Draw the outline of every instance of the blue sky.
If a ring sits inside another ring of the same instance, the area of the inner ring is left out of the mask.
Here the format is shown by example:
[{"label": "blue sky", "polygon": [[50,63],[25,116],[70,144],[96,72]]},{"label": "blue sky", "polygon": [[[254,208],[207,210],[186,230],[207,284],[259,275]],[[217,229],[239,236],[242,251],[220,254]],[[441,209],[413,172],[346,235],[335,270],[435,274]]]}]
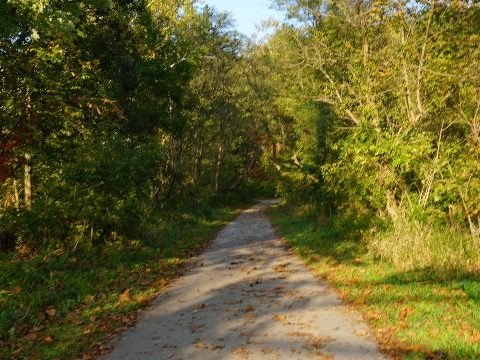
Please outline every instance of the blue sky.
[{"label": "blue sky", "polygon": [[214,7],[219,11],[226,11],[231,13],[236,22],[236,27],[238,31],[248,36],[252,36],[256,31],[255,24],[260,24],[262,20],[265,20],[272,17],[278,20],[282,20],[283,16],[281,12],[276,11],[269,8],[270,0],[203,0],[203,3]]}]

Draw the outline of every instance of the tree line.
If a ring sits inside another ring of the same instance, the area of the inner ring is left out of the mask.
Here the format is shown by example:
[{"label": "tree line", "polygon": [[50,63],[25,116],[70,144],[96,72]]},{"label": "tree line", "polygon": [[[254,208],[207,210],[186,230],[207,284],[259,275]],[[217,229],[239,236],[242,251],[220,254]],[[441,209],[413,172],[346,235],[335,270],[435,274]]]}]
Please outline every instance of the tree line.
[{"label": "tree line", "polygon": [[246,60],[243,54],[247,40],[234,29],[229,16],[206,6],[201,8],[192,0],[162,1],[120,0],[52,1],[24,1],[10,0],[0,5],[0,109],[0,196],[1,200],[0,227],[3,246],[13,243],[28,250],[87,247],[98,247],[107,242],[141,237],[149,223],[187,209],[200,209],[233,192],[246,193],[247,176],[256,166],[258,178],[259,139],[257,121],[259,114],[251,105],[252,92],[241,73]]},{"label": "tree line", "polygon": [[[261,48],[262,52],[282,70],[278,72],[276,107],[290,119],[292,130],[286,138],[285,150],[277,162],[284,194],[294,202],[314,204],[321,217],[342,216],[344,226],[362,230],[371,241],[371,249],[386,259],[407,262],[412,266],[458,266],[457,262],[477,267],[479,258],[478,245],[480,222],[480,52],[480,7],[478,1],[388,1],[382,0],[360,1],[328,1],[278,0],[274,4],[287,12],[290,22],[278,25],[274,34]],[[434,255],[443,246],[441,259]],[[397,259],[395,253],[403,253],[403,259]]]},{"label": "tree line", "polygon": [[17,244],[60,246],[96,246],[112,239],[137,237],[151,220],[186,208],[195,209],[226,199],[228,193],[284,197],[289,203],[308,204],[321,219],[341,218],[343,223],[370,238],[372,250],[392,261],[401,237],[406,260],[411,247],[427,246],[426,265],[438,261],[432,254],[438,246],[456,255],[441,259],[454,266],[459,258],[478,260],[480,177],[480,7],[477,1],[275,0],[271,4],[287,14],[284,23],[270,22],[273,32],[262,41],[251,42],[236,32],[229,16],[187,0],[153,0],[23,1],[11,0],[1,5],[0,65],[1,147],[0,159],[1,206],[0,227],[4,235],[14,235]]}]

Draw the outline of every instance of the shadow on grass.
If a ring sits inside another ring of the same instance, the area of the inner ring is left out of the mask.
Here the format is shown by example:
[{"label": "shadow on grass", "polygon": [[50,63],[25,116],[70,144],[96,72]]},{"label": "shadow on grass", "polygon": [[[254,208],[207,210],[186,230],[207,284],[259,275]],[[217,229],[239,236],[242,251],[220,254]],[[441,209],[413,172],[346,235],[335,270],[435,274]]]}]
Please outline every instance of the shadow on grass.
[{"label": "shadow on grass", "polygon": [[285,209],[279,208],[270,210],[269,215],[279,232],[293,249],[313,268],[324,277],[340,292],[346,301],[359,309],[375,331],[382,350],[396,358],[417,359],[480,359],[480,312],[478,304],[479,274],[471,272],[445,269],[439,264],[438,268],[417,269],[412,271],[399,271],[390,264],[371,256],[361,238],[359,228],[335,219],[328,221]]}]

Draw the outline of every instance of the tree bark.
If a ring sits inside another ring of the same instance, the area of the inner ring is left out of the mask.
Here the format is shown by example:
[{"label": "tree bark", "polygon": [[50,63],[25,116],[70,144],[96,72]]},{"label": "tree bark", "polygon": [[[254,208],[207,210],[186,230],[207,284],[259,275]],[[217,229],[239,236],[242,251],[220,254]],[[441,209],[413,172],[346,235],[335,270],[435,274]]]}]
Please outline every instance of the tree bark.
[{"label": "tree bark", "polygon": [[32,173],[31,175],[32,167],[32,159],[30,154],[25,154],[25,164],[24,171],[25,169],[24,178],[24,195],[25,205],[28,210],[32,210]]},{"label": "tree bark", "polygon": [[17,180],[14,179],[13,182],[13,187],[15,199],[15,206],[17,210],[18,211],[20,207],[20,197],[17,186]]}]

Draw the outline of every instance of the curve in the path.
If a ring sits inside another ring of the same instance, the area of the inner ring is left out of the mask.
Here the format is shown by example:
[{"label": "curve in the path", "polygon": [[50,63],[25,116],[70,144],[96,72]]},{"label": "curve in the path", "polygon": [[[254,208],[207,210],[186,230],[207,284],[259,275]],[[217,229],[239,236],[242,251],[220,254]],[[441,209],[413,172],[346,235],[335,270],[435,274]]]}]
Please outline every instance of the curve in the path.
[{"label": "curve in the path", "polygon": [[156,300],[154,305],[139,319],[139,324],[112,342],[113,350],[105,359],[153,359],[157,360],[218,359],[348,359],[387,359],[377,351],[377,345],[368,338],[368,328],[356,315],[348,312],[336,295],[325,283],[314,276],[298,257],[294,255],[276,235],[263,210],[272,203],[264,201],[245,211],[233,222],[223,229],[202,255],[195,258],[186,272],[180,277]]}]

